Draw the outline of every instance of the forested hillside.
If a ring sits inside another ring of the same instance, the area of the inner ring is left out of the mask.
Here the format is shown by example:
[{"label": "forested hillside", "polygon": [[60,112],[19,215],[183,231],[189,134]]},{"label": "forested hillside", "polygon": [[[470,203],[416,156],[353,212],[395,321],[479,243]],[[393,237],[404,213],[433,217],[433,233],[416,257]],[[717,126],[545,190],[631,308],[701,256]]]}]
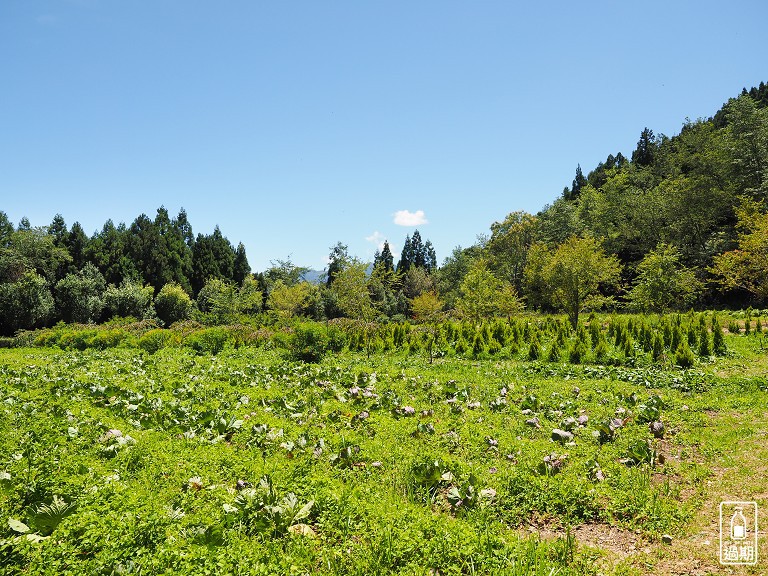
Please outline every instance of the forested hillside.
[{"label": "forested hillside", "polygon": [[580,166],[560,197],[535,215],[516,211],[491,226],[491,234],[472,247],[455,249],[439,268],[433,245],[416,231],[406,238],[401,256],[396,259],[387,243],[371,265],[351,257],[342,241],[332,248],[323,284],[303,281],[304,268],[278,259],[269,269],[252,274],[242,242],[234,247],[217,226],[211,234],[194,234],[184,209],[173,219],[162,206],[153,219],[141,214],[128,226],[107,221],[101,230],[89,237],[76,221],[70,228],[59,214],[48,226],[34,226],[25,218],[16,227],[0,211],[0,334],[44,326],[58,321],[91,323],[117,317],[156,318],[166,324],[192,317],[207,323],[247,322],[267,318],[301,316],[322,319],[345,316],[366,321],[397,317],[427,320],[445,312],[470,319],[508,315],[521,309],[565,311],[574,325],[583,310],[606,308],[664,312],[693,306],[738,307],[764,304],[768,294],[768,216],[765,202],[768,191],[768,87],[763,83],[726,103],[711,119],[687,121],[679,135],[668,137],[644,128],[632,154],[612,154],[585,175]]},{"label": "forested hillside", "polygon": [[[568,238],[594,238],[605,253],[616,257],[621,268],[620,277],[602,285],[601,295],[613,297],[614,303],[640,309],[663,310],[695,305],[719,306],[744,306],[761,303],[768,294],[766,194],[768,187],[768,86],[763,83],[726,103],[710,120],[687,121],[678,136],[657,135],[648,127],[642,131],[636,148],[628,157],[619,152],[608,157],[585,175],[579,165],[571,186],[565,188],[559,198],[534,216],[516,211],[491,227],[491,235],[485,244],[454,252],[442,269],[465,268],[466,262],[485,256],[492,271],[501,279],[511,282],[532,308],[557,308],[557,296],[545,280],[547,265]],[[449,292],[450,281],[442,285]]]}]

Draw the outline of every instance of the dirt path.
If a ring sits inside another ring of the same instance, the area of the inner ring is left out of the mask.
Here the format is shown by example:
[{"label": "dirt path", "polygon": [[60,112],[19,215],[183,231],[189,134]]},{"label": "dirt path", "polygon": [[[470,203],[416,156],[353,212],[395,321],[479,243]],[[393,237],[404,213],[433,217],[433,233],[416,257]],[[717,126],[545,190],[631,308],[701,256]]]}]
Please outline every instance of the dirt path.
[{"label": "dirt path", "polygon": [[[687,443],[685,461],[691,461],[691,452],[707,475],[694,488],[687,484],[680,497],[685,502],[695,498],[698,503],[697,511],[682,532],[672,533],[672,543],[649,542],[635,532],[604,524],[584,525],[574,528],[573,534],[580,549],[594,549],[596,571],[601,576],[673,576],[768,575],[768,417],[766,395],[751,387],[743,393],[724,386],[719,397],[714,390],[703,404],[712,407],[702,413],[705,422],[697,430],[695,443]],[[758,563],[754,566],[723,566],[719,563],[720,529],[720,503],[726,501],[755,501],[758,507]],[[745,357],[737,354],[720,366],[714,376],[720,378],[764,379],[768,371],[768,356],[762,348],[753,350],[754,356]],[[541,526],[531,526],[526,530],[543,538],[561,538],[565,535],[562,529],[551,530]],[[671,462],[683,447],[664,440],[661,450]]]},{"label": "dirt path", "polygon": [[[634,532],[602,524],[586,524],[575,528],[573,534],[579,546],[599,549],[601,557],[597,561],[600,573],[618,575],[626,574],[656,576],[768,575],[768,543],[766,536],[768,525],[768,414],[755,413],[747,415],[735,412],[709,412],[705,436],[708,447],[725,447],[724,452],[709,459],[706,463],[711,473],[703,482],[703,501],[698,511],[687,527],[685,534],[675,536],[670,544],[648,542]],[[758,561],[756,566],[722,566],[719,562],[719,506],[722,501],[755,501],[758,505]],[[545,538],[563,537],[562,531],[530,527],[529,531]],[[750,433],[739,436],[738,431],[746,421]]]},{"label": "dirt path", "polygon": [[[766,528],[768,524],[768,413],[757,419],[740,413],[717,413],[708,415],[713,445],[724,444],[730,446],[730,453],[716,459],[721,466],[714,468],[711,476],[705,480],[705,499],[697,514],[689,525],[685,536],[674,539],[671,545],[662,543],[652,546],[650,553],[633,556],[628,563],[645,574],[656,576],[706,576],[711,575],[768,574],[768,546],[766,542]],[[758,562],[756,566],[725,567],[719,564],[719,506],[721,501],[756,501],[758,505]],[[735,442],[725,442],[725,437],[738,428],[745,418],[750,418],[748,422],[752,432]]]}]

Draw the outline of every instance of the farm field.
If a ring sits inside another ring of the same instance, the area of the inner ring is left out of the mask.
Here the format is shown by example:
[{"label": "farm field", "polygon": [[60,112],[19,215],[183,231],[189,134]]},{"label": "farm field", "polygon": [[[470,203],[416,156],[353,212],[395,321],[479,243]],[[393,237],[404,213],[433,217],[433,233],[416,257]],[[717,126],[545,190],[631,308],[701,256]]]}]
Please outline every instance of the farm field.
[{"label": "farm field", "polygon": [[718,565],[718,504],[724,500],[756,500],[763,527],[768,499],[768,359],[760,336],[726,335],[727,356],[698,358],[690,369],[647,362],[613,365],[528,359],[528,351],[475,358],[439,354],[431,363],[425,353],[343,350],[312,364],[289,360],[277,346],[225,348],[215,355],[186,347],[65,350],[43,347],[0,349],[0,574],[503,574],[570,575],[593,574],[763,574],[768,561],[764,532],[760,533],[758,566],[731,570]]}]

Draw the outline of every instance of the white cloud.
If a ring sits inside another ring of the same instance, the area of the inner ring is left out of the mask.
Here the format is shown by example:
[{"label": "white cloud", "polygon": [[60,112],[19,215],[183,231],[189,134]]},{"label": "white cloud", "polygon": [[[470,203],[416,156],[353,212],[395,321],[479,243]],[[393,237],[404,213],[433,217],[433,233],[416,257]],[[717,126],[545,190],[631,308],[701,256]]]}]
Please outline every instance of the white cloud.
[{"label": "white cloud", "polygon": [[400,210],[394,213],[394,224],[401,226],[416,226],[428,223],[423,210],[418,210],[414,212],[410,212],[409,210]]},{"label": "white cloud", "polygon": [[377,231],[376,230],[373,234],[365,238],[366,241],[372,243],[378,247],[376,248],[380,251],[383,249],[384,243],[386,239],[383,234]]}]

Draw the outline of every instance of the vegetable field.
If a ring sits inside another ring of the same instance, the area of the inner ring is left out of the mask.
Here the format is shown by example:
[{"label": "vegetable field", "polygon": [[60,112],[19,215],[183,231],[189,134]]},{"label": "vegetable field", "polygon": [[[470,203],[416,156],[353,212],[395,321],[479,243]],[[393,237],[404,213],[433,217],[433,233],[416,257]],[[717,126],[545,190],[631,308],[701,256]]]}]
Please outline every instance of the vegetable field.
[{"label": "vegetable field", "polygon": [[[718,573],[717,506],[720,500],[754,500],[768,506],[767,442],[768,363],[760,334],[725,333],[721,356],[701,345],[712,324],[691,320],[700,338],[691,337],[686,369],[679,366],[665,339],[662,327],[646,336],[640,329],[623,338],[599,323],[580,345],[579,335],[541,329],[541,340],[512,334],[492,352],[488,343],[467,342],[467,354],[458,354],[441,341],[441,328],[424,332],[412,350],[373,344],[361,331],[346,339],[343,348],[309,364],[289,357],[279,345],[224,346],[216,353],[181,345],[146,349],[134,346],[78,350],[44,347],[0,349],[0,574],[502,574],[537,575]],[[768,558],[760,539],[762,568]]]}]

